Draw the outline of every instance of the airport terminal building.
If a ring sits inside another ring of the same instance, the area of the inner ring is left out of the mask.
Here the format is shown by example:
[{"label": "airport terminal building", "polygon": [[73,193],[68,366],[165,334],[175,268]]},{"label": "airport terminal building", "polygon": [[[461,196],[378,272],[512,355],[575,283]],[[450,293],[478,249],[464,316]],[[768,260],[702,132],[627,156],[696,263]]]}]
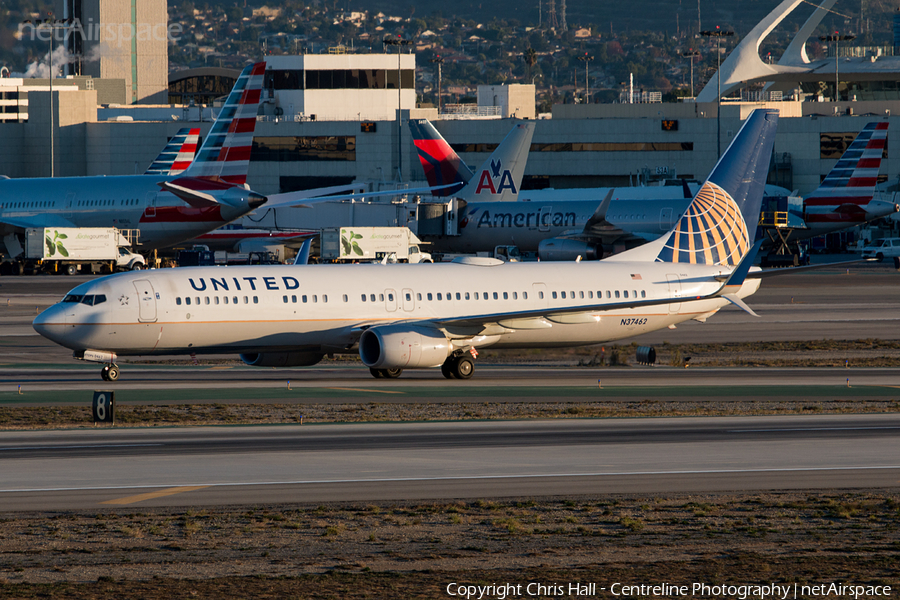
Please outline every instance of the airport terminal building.
[{"label": "airport terminal building", "polygon": [[[514,118],[535,118],[533,85],[481,86],[477,105],[464,112],[438,112],[433,108],[416,108],[414,54],[270,56],[252,152],[248,184],[263,195],[360,181],[421,181],[424,177],[405,121],[410,118],[429,118],[472,168],[480,164],[511,129]],[[724,150],[748,114],[756,107],[777,108],[781,114],[770,181],[803,194],[817,187],[858,132],[870,121],[890,122],[888,149],[879,179],[896,183],[900,175],[900,159],[889,151],[900,134],[900,100],[847,101],[721,102],[559,105],[538,120],[523,188],[563,188],[637,185],[642,181],[662,176],[704,179],[718,159],[717,138]],[[0,124],[5,143],[0,149],[0,174],[13,178],[49,176],[52,133],[56,176],[141,174],[179,128],[196,122],[205,136],[218,109],[199,107],[205,96],[192,97],[188,91],[204,87],[177,73],[169,78],[181,104],[145,105],[105,103],[100,99],[108,85],[83,77],[54,83],[52,128],[47,80],[0,79],[0,96],[6,117]],[[404,121],[398,133],[397,111]],[[222,87],[228,76],[218,73]]]}]

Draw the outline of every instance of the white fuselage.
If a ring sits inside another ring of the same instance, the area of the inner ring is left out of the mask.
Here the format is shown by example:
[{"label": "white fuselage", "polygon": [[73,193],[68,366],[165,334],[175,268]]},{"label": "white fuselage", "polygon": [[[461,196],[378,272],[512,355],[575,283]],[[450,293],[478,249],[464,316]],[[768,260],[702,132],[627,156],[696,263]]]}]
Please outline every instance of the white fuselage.
[{"label": "white fuselage", "polygon": [[239,217],[251,209],[245,202],[238,206],[223,204],[206,208],[192,208],[171,193],[161,191],[157,183],[177,179],[175,176],[136,175],[130,176],[11,179],[0,180],[0,237],[22,230],[17,225],[22,221],[33,227],[73,226],[78,227],[111,227],[140,230],[141,249],[146,250],[165,247],[199,236]]},{"label": "white fuselage", "polygon": [[[233,267],[195,267],[113,275],[77,286],[69,295],[104,295],[103,303],[60,302],[35,319],[35,329],[49,339],[75,350],[101,350],[123,355],[292,351],[353,352],[363,328],[397,323],[430,327],[451,339],[467,339],[472,347],[539,347],[585,345],[630,337],[694,318],[709,316],[728,302],[718,297],[691,302],[687,299],[713,294],[722,287],[716,276],[730,272],[724,268],[681,264],[637,262],[597,263],[509,263],[486,266],[462,264],[322,265]],[[654,306],[608,309],[603,306],[635,300],[675,301]],[[757,290],[760,280],[747,280],[736,295],[746,297]],[[554,317],[553,309],[565,310],[583,306],[585,310]],[[543,317],[535,317],[532,311],[542,311]]]}]

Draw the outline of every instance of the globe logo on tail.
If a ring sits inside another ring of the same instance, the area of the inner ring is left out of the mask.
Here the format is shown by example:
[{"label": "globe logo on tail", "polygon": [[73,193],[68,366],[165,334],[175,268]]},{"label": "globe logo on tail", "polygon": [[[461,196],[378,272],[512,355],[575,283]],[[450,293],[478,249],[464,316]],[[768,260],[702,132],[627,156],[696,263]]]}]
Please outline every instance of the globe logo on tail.
[{"label": "globe logo on tail", "polygon": [[714,183],[707,181],[699,191],[676,227],[670,234],[656,261],[667,262],[727,266],[732,267],[736,266],[749,249],[750,243],[747,226],[736,202],[726,191]]}]

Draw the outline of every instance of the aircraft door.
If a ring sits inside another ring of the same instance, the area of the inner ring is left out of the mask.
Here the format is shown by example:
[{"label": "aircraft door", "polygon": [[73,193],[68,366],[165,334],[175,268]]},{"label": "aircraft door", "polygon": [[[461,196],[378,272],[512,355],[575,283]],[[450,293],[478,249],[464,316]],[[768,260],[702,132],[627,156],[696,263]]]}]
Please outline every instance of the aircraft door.
[{"label": "aircraft door", "polygon": [[551,223],[552,216],[551,212],[553,208],[550,206],[541,206],[538,217],[539,231],[549,231]]},{"label": "aircraft door", "polygon": [[148,192],[146,195],[146,202],[145,215],[148,217],[156,217],[157,192]]},{"label": "aircraft door", "polygon": [[[682,289],[680,280],[677,274],[667,274],[668,288],[670,297],[676,298],[680,298],[681,296]],[[677,302],[668,304],[668,311],[671,315],[679,312],[681,307],[681,302]]]},{"label": "aircraft door", "polygon": [[137,280],[133,282],[137,292],[139,301],[139,322],[155,322],[157,318],[156,294],[154,288],[149,280],[144,279],[142,280]]},{"label": "aircraft door", "polygon": [[410,289],[403,289],[402,292],[403,310],[407,312],[412,312],[415,308],[414,292]]},{"label": "aircraft door", "polygon": [[72,215],[73,208],[75,205],[76,192],[68,192],[66,195],[64,210],[62,217],[66,218],[70,218]]},{"label": "aircraft door", "polygon": [[386,310],[389,312],[393,312],[397,310],[397,295],[394,289],[386,289],[384,293]]},{"label": "aircraft door", "polygon": [[673,209],[670,207],[661,209],[659,226],[661,231],[668,231],[672,228],[673,224],[672,219],[673,213]]}]

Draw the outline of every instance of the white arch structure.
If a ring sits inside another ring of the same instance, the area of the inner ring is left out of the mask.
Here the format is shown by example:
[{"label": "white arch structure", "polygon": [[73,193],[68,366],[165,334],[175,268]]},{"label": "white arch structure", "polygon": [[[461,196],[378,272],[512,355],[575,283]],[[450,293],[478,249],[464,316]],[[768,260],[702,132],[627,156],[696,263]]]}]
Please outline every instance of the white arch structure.
[{"label": "white arch structure", "polygon": [[759,48],[765,39],[784,18],[806,0],[785,0],[753,28],[721,65],[716,76],[709,81],[697,97],[697,102],[715,102],[717,98],[717,78],[721,77],[720,90],[723,97],[749,82],[758,81],[780,81],[806,79],[798,76],[816,71],[821,61],[814,64],[809,61],[806,51],[806,41],[837,0],[823,0],[799,31],[776,66],[764,62],[759,55]]}]

